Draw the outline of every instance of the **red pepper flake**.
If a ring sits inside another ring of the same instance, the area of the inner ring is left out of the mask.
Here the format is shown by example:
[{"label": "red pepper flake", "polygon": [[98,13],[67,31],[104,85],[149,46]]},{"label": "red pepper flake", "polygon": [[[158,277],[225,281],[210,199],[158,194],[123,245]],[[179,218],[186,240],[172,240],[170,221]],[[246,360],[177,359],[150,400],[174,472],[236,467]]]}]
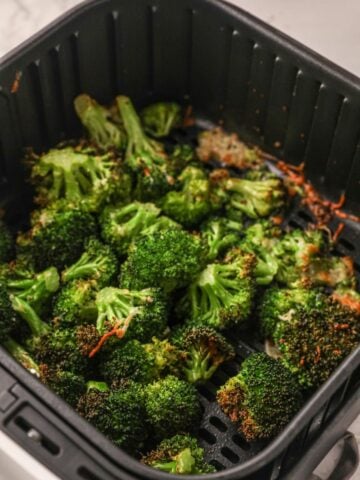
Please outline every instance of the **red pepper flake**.
[{"label": "red pepper flake", "polygon": [[15,78],[11,87],[10,93],[15,93],[19,90],[20,84],[20,80],[23,72],[17,71],[15,75]]},{"label": "red pepper flake", "polygon": [[319,362],[321,355],[321,350],[319,346],[316,346],[316,355],[314,361],[315,364]]},{"label": "red pepper flake", "polygon": [[335,323],[334,326],[335,330],[345,330],[349,328],[349,324],[343,323],[345,324],[341,324]]},{"label": "red pepper flake", "polygon": [[303,357],[301,358],[299,364],[300,362],[300,366],[304,366],[305,364],[305,358]]},{"label": "red pepper flake", "polygon": [[183,121],[183,126],[185,127],[189,127],[194,125],[195,124],[195,120],[193,116],[193,108],[190,104],[186,109]]},{"label": "red pepper flake", "polygon": [[344,223],[340,223],[335,231],[332,236],[332,242],[335,243],[339,240],[338,239],[342,232],[345,226],[345,224]]}]

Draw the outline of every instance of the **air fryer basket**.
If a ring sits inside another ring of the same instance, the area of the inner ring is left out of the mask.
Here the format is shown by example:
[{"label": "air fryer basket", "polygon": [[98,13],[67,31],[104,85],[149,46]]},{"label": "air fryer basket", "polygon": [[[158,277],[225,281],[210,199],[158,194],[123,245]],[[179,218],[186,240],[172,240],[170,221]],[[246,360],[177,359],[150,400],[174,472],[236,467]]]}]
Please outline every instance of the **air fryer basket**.
[{"label": "air fryer basket", "polygon": [[[21,162],[24,147],[31,145],[40,150],[80,133],[80,126],[74,114],[72,103],[75,94],[85,91],[105,104],[120,92],[131,96],[138,106],[160,99],[192,104],[202,127],[220,122],[226,129],[239,132],[243,137],[293,164],[305,163],[307,176],[319,190],[334,201],[345,191],[348,209],[354,213],[360,212],[360,81],[242,11],[214,0],[93,0],[79,6],[7,56],[0,66],[0,206],[6,207],[10,221],[18,225],[29,198]],[[236,362],[223,367],[200,391],[205,413],[199,436],[208,458],[221,470],[208,478],[260,480],[283,478],[304,480],[304,471],[298,462],[302,455],[307,459],[307,469],[311,464],[311,449],[323,455],[343,433],[359,412],[359,382],[360,348],[348,357],[328,381],[319,389],[282,433],[268,445],[249,445],[216,406],[214,394],[218,386],[235,373],[242,358],[261,347],[242,338],[238,343]],[[0,346],[0,428],[62,478],[93,480],[148,478],[166,479],[174,476],[147,468],[115,447],[62,401],[24,370]],[[338,253],[353,256],[358,274],[360,270],[360,228],[348,222],[338,241]],[[290,226],[305,228],[311,217],[309,213],[298,205],[286,219]],[[197,128],[180,132],[178,140],[194,141]],[[30,430],[38,432],[37,441],[31,440]]]}]

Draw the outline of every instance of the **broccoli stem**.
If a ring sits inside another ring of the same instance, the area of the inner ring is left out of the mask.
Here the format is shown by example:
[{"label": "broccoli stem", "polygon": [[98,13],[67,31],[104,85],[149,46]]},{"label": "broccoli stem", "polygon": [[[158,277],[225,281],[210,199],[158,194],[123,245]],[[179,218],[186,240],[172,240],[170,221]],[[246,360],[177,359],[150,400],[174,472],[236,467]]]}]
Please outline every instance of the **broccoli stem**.
[{"label": "broccoli stem", "polygon": [[94,390],[101,392],[106,392],[110,391],[110,390],[106,382],[96,381],[88,381],[86,385],[87,392]]},{"label": "broccoli stem", "polygon": [[82,278],[90,277],[96,274],[106,262],[106,258],[97,258],[94,260],[92,255],[85,252],[78,261],[62,273],[62,278],[65,283],[75,279]]},{"label": "broccoli stem", "polygon": [[195,464],[195,460],[191,453],[190,448],[186,448],[177,455],[173,461],[165,463],[156,463],[152,464],[152,467],[166,472],[171,473],[187,474],[194,473],[193,471]]},{"label": "broccoli stem", "polygon": [[13,309],[26,321],[31,331],[34,336],[39,337],[46,334],[50,331],[50,327],[44,322],[40,318],[31,306],[27,302],[20,298],[14,295],[11,295],[11,300]]},{"label": "broccoli stem", "polygon": [[26,350],[20,345],[11,338],[7,338],[3,345],[7,350],[21,365],[32,373],[39,377],[40,375],[40,371],[39,367]]},{"label": "broccoli stem", "polygon": [[217,365],[210,366],[209,363],[211,360],[211,353],[209,352],[205,355],[194,348],[189,351],[190,354],[186,362],[187,367],[184,369],[187,379],[191,383],[196,383],[200,381],[204,381],[209,379],[213,375],[217,368]]},{"label": "broccoli stem", "polygon": [[118,323],[118,329],[125,328],[127,329],[131,320],[138,311],[138,309],[132,305],[129,299],[127,299],[125,295],[118,294],[117,291],[114,295],[114,290],[117,290],[110,287],[102,290],[102,295],[101,304],[98,305],[99,311],[97,322],[97,329],[102,335],[104,332],[105,322],[108,321],[112,324]]},{"label": "broccoli stem", "polygon": [[133,148],[140,151],[146,151],[150,153],[154,153],[154,149],[149,141],[146,136],[142,128],[140,120],[137,114],[131,101],[128,97],[122,96],[118,96],[116,100],[124,125],[124,126],[129,138],[129,144],[127,149],[131,154]]}]

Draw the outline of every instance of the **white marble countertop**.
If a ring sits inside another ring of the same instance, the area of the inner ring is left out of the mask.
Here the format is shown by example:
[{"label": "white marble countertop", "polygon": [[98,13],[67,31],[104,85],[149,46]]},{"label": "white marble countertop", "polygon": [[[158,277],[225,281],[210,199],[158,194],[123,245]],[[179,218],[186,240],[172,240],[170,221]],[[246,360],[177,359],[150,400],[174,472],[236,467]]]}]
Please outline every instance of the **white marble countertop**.
[{"label": "white marble countertop", "polygon": [[[360,10],[360,0],[354,0],[300,0],[227,0],[250,12],[320,53],[339,65],[360,77],[360,57],[358,53],[360,45],[360,30],[359,26]],[[81,2],[81,0],[0,0],[0,57],[16,46],[70,8]],[[55,480],[54,476],[48,472],[18,447],[0,434],[0,480],[23,480],[28,479]],[[351,428],[357,437],[360,445],[360,417]],[[353,480],[360,480],[360,470],[354,475]],[[25,474],[24,467],[32,471],[32,476]],[[6,455],[4,451],[11,451],[12,455]]]}]

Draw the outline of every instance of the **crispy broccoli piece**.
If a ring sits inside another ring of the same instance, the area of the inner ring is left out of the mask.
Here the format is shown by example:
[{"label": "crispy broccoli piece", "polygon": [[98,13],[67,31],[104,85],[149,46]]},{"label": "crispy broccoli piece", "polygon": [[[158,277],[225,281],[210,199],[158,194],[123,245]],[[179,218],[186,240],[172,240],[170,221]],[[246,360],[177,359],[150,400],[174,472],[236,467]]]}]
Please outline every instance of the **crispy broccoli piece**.
[{"label": "crispy broccoli piece", "polygon": [[315,312],[324,308],[327,300],[324,294],[316,290],[301,288],[282,288],[272,287],[266,291],[261,302],[259,311],[260,327],[263,338],[270,338],[273,336],[277,323],[292,312],[296,312],[300,309],[304,309],[308,313]]},{"label": "crispy broccoli piece", "polygon": [[140,114],[141,119],[145,132],[154,137],[159,138],[168,136],[171,130],[177,127],[181,124],[181,106],[176,103],[170,102],[160,102],[158,103],[152,104],[143,109]]},{"label": "crispy broccoli piece", "polygon": [[166,230],[141,238],[130,247],[128,258],[121,268],[120,281],[120,285],[124,288],[139,289],[156,286],[161,288],[168,293],[187,285],[202,267],[203,259],[203,248],[198,238],[184,231],[171,229],[172,230]]},{"label": "crispy broccoli piece", "polygon": [[3,221],[0,219],[0,264],[4,262],[10,261],[13,256],[14,252],[14,240],[12,235],[10,231]]},{"label": "crispy broccoli piece", "polygon": [[24,300],[31,305],[38,315],[45,315],[49,313],[49,309],[52,298],[59,288],[60,284],[60,280],[57,268],[51,267],[39,273],[35,272],[25,268],[21,264],[15,262],[10,265],[6,273],[3,271],[3,278],[6,284],[6,287],[9,293],[19,298]]},{"label": "crispy broccoli piece", "polygon": [[278,260],[274,253],[274,248],[278,241],[282,231],[269,220],[261,220],[246,229],[244,237],[240,244],[241,249],[249,253],[253,253],[256,257],[256,265],[254,271],[256,282],[261,285],[267,285],[273,280],[277,273],[278,269]]},{"label": "crispy broccoli piece", "polygon": [[341,362],[360,342],[359,317],[354,311],[330,299],[323,308],[309,311],[305,308],[292,309],[278,321],[273,336],[274,343],[280,352],[282,362],[298,380],[301,385],[306,388],[316,387],[324,382]]},{"label": "crispy broccoli piece", "polygon": [[216,472],[216,468],[204,461],[204,451],[199,445],[197,439],[187,435],[174,435],[176,436],[164,440],[151,452],[142,458],[142,463],[165,472],[177,474],[204,474]]},{"label": "crispy broccoli piece", "polygon": [[247,358],[241,366],[240,372],[234,377],[230,378],[217,394],[217,400],[221,408],[232,421],[237,423],[239,429],[248,441],[272,438],[282,430],[300,408],[302,401],[300,390],[291,373],[278,361],[268,356],[264,353],[254,353]]},{"label": "crispy broccoli piece", "polygon": [[258,219],[263,217],[267,217],[276,210],[284,206],[285,200],[285,192],[282,181],[278,178],[264,180],[258,181],[248,180],[241,178],[227,178],[222,184],[226,191],[230,193],[229,202],[232,208],[239,210],[251,219]]},{"label": "crispy broccoli piece", "polygon": [[253,279],[253,272],[255,264],[255,257],[235,248],[229,251],[223,262],[209,264],[189,286],[185,295],[178,305],[178,315],[183,316],[189,316],[192,322],[198,325],[207,326],[222,330],[245,322],[250,313],[255,292],[255,285]]},{"label": "crispy broccoli piece", "polygon": [[319,256],[318,258],[314,258],[309,264],[306,269],[305,275],[309,282],[315,285],[321,285],[331,287],[331,288],[346,287],[354,288],[356,285],[356,280],[352,258],[346,256],[342,257],[328,256],[327,257]]},{"label": "crispy broccoli piece", "polygon": [[145,414],[144,403],[143,387],[135,382],[127,381],[120,386],[120,388],[114,391],[104,391],[102,384],[99,389],[93,384],[91,389],[79,399],[77,411],[119,447],[123,448],[130,453],[135,453],[143,447],[148,435],[146,424],[144,421]]},{"label": "crispy broccoli piece", "polygon": [[100,341],[101,337],[94,324],[81,324],[83,325],[78,325],[75,329],[76,343],[79,350],[82,355],[87,357],[93,351]]},{"label": "crispy broccoli piece", "polygon": [[52,266],[60,270],[72,264],[80,257],[83,252],[84,245],[87,239],[96,234],[96,224],[94,218],[88,213],[75,209],[63,212],[59,212],[48,209],[41,212],[31,230],[26,233],[19,236],[17,240],[19,253],[33,258],[36,270],[43,270]]},{"label": "crispy broccoli piece", "polygon": [[160,214],[160,210],[153,203],[146,203],[134,202],[124,206],[110,206],[105,208],[100,218],[101,233],[103,238],[108,244],[112,246],[119,256],[123,256],[127,253],[130,243],[140,235],[143,230],[152,225]]},{"label": "crispy broccoli piece", "polygon": [[0,344],[7,339],[8,335],[14,330],[15,330],[19,322],[18,321],[17,314],[13,308],[11,300],[5,285],[0,282]]},{"label": "crispy broccoli piece", "polygon": [[136,174],[136,181],[135,196],[142,201],[147,201],[159,198],[172,188],[175,179],[167,172],[166,155],[162,145],[155,141],[148,138],[143,131],[139,118],[130,99],[124,96],[118,96],[116,100],[128,138],[128,141],[125,158],[125,164]]},{"label": "crispy broccoli piece", "polygon": [[353,289],[349,288],[337,288],[332,294],[331,296],[333,300],[339,303],[345,307],[355,312],[355,314],[360,315],[360,293]]},{"label": "crispy broccoli piece", "polygon": [[208,163],[210,161],[216,161],[231,167],[242,169],[252,168],[254,166],[262,163],[258,150],[247,147],[244,143],[240,141],[237,134],[228,134],[220,128],[216,128],[211,130],[201,132],[198,138],[199,146],[197,150],[197,153],[201,161]]},{"label": "crispy broccoli piece", "polygon": [[242,223],[223,217],[212,217],[204,222],[201,227],[201,237],[208,251],[207,257],[210,262],[216,259],[223,253],[230,248],[233,247],[240,242],[240,234],[242,233],[243,227]]},{"label": "crispy broccoli piece", "polygon": [[201,419],[201,411],[200,402],[197,393],[196,388],[192,385],[171,375],[148,385],[145,390],[145,406],[148,422],[152,430],[153,436],[160,439],[168,437],[184,431],[195,431],[199,424]]},{"label": "crispy broccoli piece", "polygon": [[35,361],[27,350],[13,339],[8,337],[4,340],[3,345],[5,348],[13,357],[16,360],[27,370],[35,376],[40,377],[41,373],[39,366]]},{"label": "crispy broccoli piece", "polygon": [[[274,253],[278,261],[278,271],[276,275],[276,280],[288,286],[293,286],[300,283],[304,283],[304,274],[315,257],[321,250],[324,246],[324,240],[321,232],[317,230],[311,231],[304,231],[297,229],[285,234],[278,243],[274,246]],[[307,283],[305,279],[305,284]]]},{"label": "crispy broccoli piece", "polygon": [[161,207],[165,214],[172,218],[186,227],[193,227],[198,225],[212,210],[217,205],[212,203],[210,183],[205,172],[200,168],[189,166],[188,165],[178,177],[181,185],[181,190],[168,192],[161,201]]},{"label": "crispy broccoli piece", "polygon": [[98,292],[96,299],[96,304],[98,311],[97,324],[97,328],[100,334],[104,334],[109,328],[116,328],[118,338],[123,338],[130,339],[135,338],[142,342],[148,341],[156,334],[160,334],[165,330],[167,321],[167,302],[161,290],[156,288],[149,288],[138,291],[108,287]]},{"label": "crispy broccoli piece", "polygon": [[62,274],[62,279],[65,283],[79,279],[93,279],[98,287],[98,288],[102,288],[111,284],[115,278],[118,272],[118,263],[117,258],[111,247],[102,243],[94,237],[89,239],[86,243],[84,252],[78,261],[65,270]]},{"label": "crispy broccoli piece", "polygon": [[79,399],[86,391],[86,383],[84,377],[68,371],[62,370],[58,368],[50,368],[43,363],[40,367],[40,380],[56,394],[62,398],[73,407],[76,407]]},{"label": "crispy broccoli piece", "polygon": [[89,323],[92,321],[96,321],[97,315],[97,308],[95,302],[98,289],[96,281],[91,279],[89,280],[79,279],[71,281],[62,287],[62,288],[56,296],[54,300],[53,310],[54,322],[57,328],[66,328],[73,327],[80,324]]},{"label": "crispy broccoli piece", "polygon": [[111,113],[107,109],[100,105],[88,95],[84,94],[80,94],[75,98],[74,103],[75,110],[81,122],[87,131],[90,139],[92,141],[101,149],[108,150],[113,148],[118,149],[123,149],[126,144],[126,137],[125,133],[118,124],[115,124],[111,119]]},{"label": "crispy broccoli piece", "polygon": [[168,340],[166,339],[161,340],[154,336],[149,343],[144,344],[144,348],[148,354],[152,355],[154,368],[154,378],[159,378],[170,374],[176,376],[180,376],[183,359],[183,352],[176,346]]},{"label": "crispy broccoli piece", "polygon": [[168,165],[168,169],[174,178],[177,178],[180,174],[187,166],[198,163],[196,156],[195,150],[191,145],[185,144],[179,144],[174,147],[174,150],[170,153],[167,161]]},{"label": "crispy broccoli piece", "polygon": [[62,149],[54,149],[39,157],[33,165],[31,177],[36,187],[37,194],[35,201],[42,207],[58,201],[65,208],[80,208],[92,212],[98,212],[103,205],[115,199],[127,198],[129,191],[128,184],[129,180],[124,177],[120,169],[118,160],[109,153],[100,156],[91,151],[83,150],[78,151],[69,146]]},{"label": "crispy broccoli piece", "polygon": [[221,364],[234,358],[235,354],[234,348],[224,337],[211,327],[193,327],[189,327],[181,328],[173,335],[172,340],[174,344],[181,348],[184,353],[185,360],[183,364],[183,373],[187,381],[191,383],[202,383],[210,379],[217,369]]}]

